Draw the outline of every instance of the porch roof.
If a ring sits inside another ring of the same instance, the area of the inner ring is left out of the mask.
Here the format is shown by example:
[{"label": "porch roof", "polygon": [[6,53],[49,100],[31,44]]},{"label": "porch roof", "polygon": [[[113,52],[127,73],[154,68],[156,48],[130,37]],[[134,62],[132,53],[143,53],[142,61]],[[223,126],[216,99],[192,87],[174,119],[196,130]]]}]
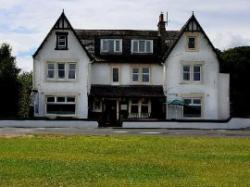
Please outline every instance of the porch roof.
[{"label": "porch roof", "polygon": [[165,97],[162,86],[144,85],[132,85],[122,86],[102,85],[92,85],[91,87],[90,96],[99,97],[106,97],[110,98],[115,97],[113,98],[122,97],[158,97]]}]

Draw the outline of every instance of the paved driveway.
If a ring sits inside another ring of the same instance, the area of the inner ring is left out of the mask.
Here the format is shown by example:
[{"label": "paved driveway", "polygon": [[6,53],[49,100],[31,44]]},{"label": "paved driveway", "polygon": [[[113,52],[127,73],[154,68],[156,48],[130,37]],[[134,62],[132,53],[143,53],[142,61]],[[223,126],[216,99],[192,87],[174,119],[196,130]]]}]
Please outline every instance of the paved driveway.
[{"label": "paved driveway", "polygon": [[250,136],[250,130],[191,130],[169,129],[124,129],[102,128],[97,128],[95,129],[91,128],[87,129],[77,128],[0,128],[0,136],[11,137],[29,135],[39,134],[42,135],[46,134],[69,135],[138,135],[171,136],[198,136],[221,137],[244,137],[249,138]]}]

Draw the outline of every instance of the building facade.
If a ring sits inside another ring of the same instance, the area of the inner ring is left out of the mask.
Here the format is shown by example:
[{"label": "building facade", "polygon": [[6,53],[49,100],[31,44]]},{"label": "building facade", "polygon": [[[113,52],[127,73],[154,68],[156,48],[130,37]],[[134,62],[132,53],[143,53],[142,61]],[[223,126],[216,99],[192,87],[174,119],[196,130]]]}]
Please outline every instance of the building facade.
[{"label": "building facade", "polygon": [[210,119],[216,120],[229,118],[229,75],[220,73],[219,66],[219,60],[214,47],[194,15],[192,15],[180,31],[167,31],[163,14],[159,16],[158,30],[98,30],[74,29],[63,12],[33,56],[34,62],[33,90],[34,94],[34,115],[38,117],[67,117],[97,120],[107,125],[126,120],[150,120],[183,119],[201,120]]}]

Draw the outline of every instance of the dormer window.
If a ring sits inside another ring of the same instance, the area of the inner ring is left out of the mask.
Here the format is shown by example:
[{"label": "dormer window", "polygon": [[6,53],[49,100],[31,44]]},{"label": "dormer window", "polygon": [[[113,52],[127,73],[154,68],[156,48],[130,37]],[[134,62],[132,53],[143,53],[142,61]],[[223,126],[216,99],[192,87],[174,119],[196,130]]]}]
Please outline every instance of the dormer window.
[{"label": "dormer window", "polygon": [[147,53],[153,53],[153,40],[132,40],[131,43],[131,53],[141,53],[141,54],[145,53],[149,54]]},{"label": "dormer window", "polygon": [[57,32],[56,35],[57,39],[56,37],[56,50],[67,50],[68,48],[68,33],[61,32]]},{"label": "dormer window", "polygon": [[120,39],[101,39],[101,46],[100,50],[101,48],[100,52],[103,53],[122,53],[122,40]]}]

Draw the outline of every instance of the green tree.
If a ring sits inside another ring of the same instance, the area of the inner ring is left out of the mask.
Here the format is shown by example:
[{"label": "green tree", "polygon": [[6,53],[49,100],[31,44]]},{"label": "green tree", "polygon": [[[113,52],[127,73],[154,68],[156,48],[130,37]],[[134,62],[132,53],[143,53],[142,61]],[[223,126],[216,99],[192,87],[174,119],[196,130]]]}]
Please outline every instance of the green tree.
[{"label": "green tree", "polygon": [[18,78],[21,86],[20,85],[19,96],[19,105],[18,116],[22,118],[27,118],[29,117],[30,109],[30,97],[32,89],[32,72],[22,72],[24,73],[20,74]]},{"label": "green tree", "polygon": [[3,43],[5,44],[0,45],[0,117],[3,118],[14,117],[17,115],[18,107],[18,92],[19,88],[18,75],[20,71],[21,70],[17,68],[16,64],[16,60],[14,56],[11,55],[12,51],[11,47],[7,44]]},{"label": "green tree", "polygon": [[249,100],[250,92],[250,88],[249,84],[250,76],[250,47],[248,46],[244,46],[242,47],[238,47],[224,51],[219,53],[219,55],[221,59],[221,71],[225,73],[230,73],[230,92],[231,108],[231,112],[232,116],[250,116],[250,98]]}]

